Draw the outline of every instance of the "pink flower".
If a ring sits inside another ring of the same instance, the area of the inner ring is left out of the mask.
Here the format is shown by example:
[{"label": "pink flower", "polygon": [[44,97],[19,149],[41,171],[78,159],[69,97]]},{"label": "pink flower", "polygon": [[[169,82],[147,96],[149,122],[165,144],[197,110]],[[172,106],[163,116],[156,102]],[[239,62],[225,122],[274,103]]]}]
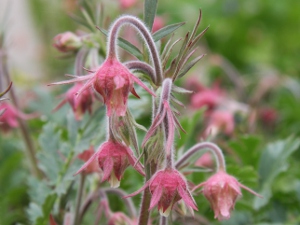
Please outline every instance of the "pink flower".
[{"label": "pink flower", "polygon": [[198,109],[203,107],[206,106],[208,110],[209,111],[213,110],[220,102],[222,99],[222,93],[218,86],[214,85],[216,86],[210,89],[209,88],[205,88],[191,96],[191,104],[193,108]]},{"label": "pink flower", "polygon": [[131,7],[135,5],[137,1],[135,0],[119,0],[120,5],[122,9],[126,9]]},{"label": "pink flower", "polygon": [[153,33],[157,31],[163,27],[164,25],[164,19],[162,17],[156,16],[154,19],[153,28],[152,26],[152,31]]},{"label": "pink flower", "polygon": [[92,105],[94,97],[93,91],[89,88],[82,91],[81,95],[77,96],[76,94],[83,86],[84,85],[80,82],[81,83],[76,83],[73,87],[69,89],[65,95],[65,99],[61,102],[59,104],[54,110],[55,111],[61,108],[64,104],[68,102],[72,108],[73,111],[75,115],[76,120],[80,120],[82,116],[87,110],[91,115],[92,109]]},{"label": "pink flower", "polygon": [[257,196],[262,197],[247,187],[238,182],[237,179],[229,175],[225,171],[220,170],[206,181],[198,185],[194,189],[201,187],[203,187],[202,191],[204,195],[210,203],[213,210],[214,210],[215,218],[218,218],[218,220],[226,220],[230,218],[230,212],[234,207],[236,200],[242,195],[240,187],[241,187],[253,194]]},{"label": "pink flower", "polygon": [[132,150],[126,146],[120,143],[110,140],[108,140],[102,144],[94,155],[90,157],[90,159],[75,173],[77,174],[81,172],[91,165],[97,158],[99,166],[103,172],[102,181],[108,180],[112,187],[119,187],[121,178],[126,168],[131,164],[138,172],[144,176],[143,168],[141,164],[137,160],[134,156]]},{"label": "pink flower", "polygon": [[278,118],[278,113],[275,109],[271,108],[264,108],[260,109],[259,113],[259,117],[260,119],[265,125],[270,126],[274,124]]},{"label": "pink flower", "polygon": [[145,190],[148,186],[152,195],[149,211],[157,205],[159,210],[160,214],[164,216],[168,216],[174,204],[183,198],[184,203],[191,209],[197,210],[196,204],[191,194],[188,189],[187,183],[185,179],[177,170],[173,169],[165,168],[167,169],[161,170],[156,172],[149,181],[147,181],[145,185],[139,190],[125,197],[130,197],[135,195]]},{"label": "pink flower", "polygon": [[209,123],[208,128],[207,126],[206,133],[208,134],[212,133],[210,134],[216,135],[219,131],[223,131],[225,134],[230,135],[233,133],[235,125],[234,121],[234,117],[232,113],[228,111],[218,110],[217,111],[213,111],[210,116]]},{"label": "pink flower", "polygon": [[[99,167],[98,163],[96,159],[95,159],[84,169],[83,173],[88,174],[96,172],[99,172]],[[79,153],[78,158],[86,162],[93,156],[95,152],[93,146],[92,146],[87,150],[86,150],[80,154]]]},{"label": "pink flower", "polygon": [[81,44],[81,39],[75,34],[71,32],[68,31],[57,35],[53,38],[54,43],[53,44],[54,47],[60,51],[63,52],[73,51],[76,50],[81,47],[82,43]]},{"label": "pink flower", "polygon": [[107,115],[110,116],[114,112],[118,116],[124,116],[126,112],[128,96],[130,92],[137,97],[139,97],[135,91],[133,85],[135,81],[138,84],[155,97],[155,94],[128,70],[121,62],[114,58],[107,58],[97,71],[88,71],[93,73],[85,76],[77,76],[72,80],[54,83],[52,84],[64,84],[88,80],[80,89],[77,93],[77,95],[81,95],[84,91],[92,87],[102,96],[105,103],[107,107]]},{"label": "pink flower", "polygon": [[17,109],[12,105],[8,103],[2,102],[0,104],[0,113],[3,109],[4,113],[0,116],[0,123],[1,127],[4,131],[8,131],[12,128],[15,128],[19,126],[18,119],[18,118],[21,119],[25,120],[34,118],[39,114],[31,114],[27,115]]}]

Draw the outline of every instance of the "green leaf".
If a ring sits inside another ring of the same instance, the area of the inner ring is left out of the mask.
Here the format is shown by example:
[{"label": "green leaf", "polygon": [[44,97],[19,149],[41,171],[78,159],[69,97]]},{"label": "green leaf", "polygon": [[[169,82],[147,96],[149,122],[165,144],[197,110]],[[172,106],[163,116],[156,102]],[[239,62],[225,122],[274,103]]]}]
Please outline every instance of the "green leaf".
[{"label": "green leaf", "polygon": [[[118,40],[117,44],[122,48],[139,59],[143,59],[143,55],[139,49],[129,42],[122,38],[118,38]],[[99,27],[96,27],[106,36],[108,36],[108,32],[105,30]]]},{"label": "green leaf", "polygon": [[151,32],[153,24],[156,13],[157,5],[157,0],[145,0],[144,5],[144,21],[146,25],[149,29]]},{"label": "green leaf", "polygon": [[159,41],[159,40],[175,31],[176,30],[180,27],[185,24],[185,22],[181,22],[181,23],[172,24],[164,27],[157,31],[153,34],[153,38],[155,42]]},{"label": "green leaf", "polygon": [[289,166],[288,163],[288,158],[293,152],[297,150],[300,144],[300,138],[289,137],[289,138],[272,143],[268,144],[266,148],[263,152],[260,159],[259,168],[259,173],[261,180],[261,191],[259,192],[264,198],[260,198],[256,197],[254,202],[254,206],[253,206],[256,210],[259,209],[267,204],[272,196],[272,186],[275,179],[279,174],[287,170]]}]

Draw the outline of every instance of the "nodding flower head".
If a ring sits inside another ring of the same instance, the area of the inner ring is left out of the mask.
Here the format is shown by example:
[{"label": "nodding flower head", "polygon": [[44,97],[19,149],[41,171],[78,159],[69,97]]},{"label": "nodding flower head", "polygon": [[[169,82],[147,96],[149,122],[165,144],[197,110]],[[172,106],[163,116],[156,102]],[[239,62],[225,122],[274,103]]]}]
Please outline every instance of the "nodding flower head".
[{"label": "nodding flower head", "polygon": [[83,87],[83,83],[79,82],[80,83],[76,83],[73,87],[69,89],[65,95],[65,99],[61,102],[59,104],[54,110],[55,111],[61,108],[64,104],[68,102],[72,108],[73,111],[75,115],[76,120],[80,120],[86,111],[88,111],[91,115],[92,109],[92,104],[94,100],[94,94],[92,89],[90,88],[86,89],[82,91],[81,95],[77,96],[77,92]]},{"label": "nodding flower head", "polygon": [[230,218],[230,211],[234,208],[236,200],[242,195],[241,191],[241,187],[253,194],[257,196],[262,197],[247,187],[238,182],[237,179],[223,171],[224,170],[220,170],[206,181],[195,187],[195,188],[203,187],[202,191],[204,195],[208,200],[210,202],[211,206],[214,211],[215,217],[219,220],[225,220]]},{"label": "nodding flower head", "polygon": [[82,44],[81,40],[77,35],[73,33],[68,31],[57,35],[53,38],[53,46],[57,49],[62,52],[65,52],[74,51],[80,48]]},{"label": "nodding flower head", "polygon": [[126,168],[131,164],[138,172],[144,176],[143,168],[141,164],[137,160],[134,156],[132,150],[128,147],[120,143],[110,140],[108,140],[100,146],[96,153],[75,173],[77,174],[81,172],[91,165],[95,159],[98,161],[99,166],[103,172],[102,181],[108,180],[113,188],[119,187],[121,178]]},{"label": "nodding flower head", "polygon": [[182,199],[187,206],[192,212],[192,209],[197,210],[196,204],[188,189],[187,183],[184,177],[175,169],[168,168],[163,170],[157,171],[152,177],[141,189],[125,197],[130,197],[135,195],[145,190],[148,186],[152,195],[149,211],[157,205],[159,210],[160,214],[164,216],[168,216],[172,208],[175,203]]},{"label": "nodding flower head", "polygon": [[134,222],[127,216],[123,213],[121,212],[114,212],[113,214],[112,212],[108,221],[108,225],[132,225]]},{"label": "nodding flower head", "polygon": [[87,80],[85,84],[78,90],[77,95],[80,96],[83,92],[92,87],[102,96],[105,103],[107,107],[107,115],[110,116],[113,112],[118,116],[124,116],[126,112],[128,96],[130,92],[137,97],[139,97],[135,91],[133,85],[135,81],[138,84],[155,97],[155,94],[128,70],[118,59],[112,57],[106,59],[97,71],[91,71],[90,70],[91,74],[84,76],[77,76],[72,80],[55,83],[52,84],[63,84],[77,82]]}]

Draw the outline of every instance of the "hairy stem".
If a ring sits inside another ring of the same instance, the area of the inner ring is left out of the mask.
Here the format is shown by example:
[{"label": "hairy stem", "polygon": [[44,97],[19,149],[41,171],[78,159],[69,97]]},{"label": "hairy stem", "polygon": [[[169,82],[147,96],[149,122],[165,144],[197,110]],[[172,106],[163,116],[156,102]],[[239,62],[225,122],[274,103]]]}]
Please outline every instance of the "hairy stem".
[{"label": "hairy stem", "polygon": [[195,145],[187,151],[186,152],[177,162],[175,166],[177,167],[175,168],[180,168],[189,158],[193,156],[196,152],[201,151],[206,149],[212,152],[215,157],[216,161],[216,170],[219,171],[219,170],[226,171],[226,166],[224,156],[222,151],[216,144],[209,142],[203,142]]},{"label": "hairy stem", "polygon": [[160,216],[160,225],[168,225],[168,217]]},{"label": "hairy stem", "polygon": [[116,44],[119,31],[122,26],[126,24],[129,24],[136,28],[136,29],[142,36],[149,50],[150,55],[153,63],[156,77],[155,78],[154,83],[156,84],[160,84],[162,80],[162,76],[163,76],[161,63],[159,54],[156,48],[155,43],[152,37],[151,33],[141,20],[137,18],[132,16],[125,15],[120,17],[113,23],[109,32],[108,38],[108,42],[107,57],[110,58],[117,58]]},{"label": "hairy stem", "polygon": [[[139,219],[138,225],[148,225],[149,215],[150,214],[148,209],[149,209],[151,198],[151,194],[149,188],[146,188],[143,193],[142,201],[141,204],[140,208]],[[149,163],[145,165],[146,178],[145,183],[151,178],[151,163]],[[147,162],[148,158],[148,155],[146,151],[145,152],[144,162]]]}]

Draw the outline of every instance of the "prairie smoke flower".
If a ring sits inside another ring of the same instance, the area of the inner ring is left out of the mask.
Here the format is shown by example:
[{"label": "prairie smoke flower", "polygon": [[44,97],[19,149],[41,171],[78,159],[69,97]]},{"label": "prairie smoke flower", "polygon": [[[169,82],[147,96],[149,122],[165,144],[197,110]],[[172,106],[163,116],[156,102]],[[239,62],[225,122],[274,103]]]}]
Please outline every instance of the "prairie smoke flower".
[{"label": "prairie smoke flower", "polygon": [[[83,173],[88,174],[95,172],[98,172],[100,170],[99,167],[97,160],[98,159],[94,159],[84,170]],[[92,146],[87,150],[86,150],[77,156],[80,160],[82,160],[86,162],[93,156],[95,152],[93,147]]]},{"label": "prairie smoke flower", "polygon": [[83,86],[84,85],[80,82],[81,83],[76,83],[73,87],[69,89],[65,95],[65,99],[59,103],[59,105],[53,110],[55,111],[61,108],[64,104],[68,102],[72,108],[73,111],[75,115],[76,120],[80,120],[83,114],[87,111],[91,114],[92,110],[92,104],[94,99],[94,95],[92,90],[90,88],[83,91],[80,96],[75,95]]},{"label": "prairie smoke flower", "polygon": [[133,225],[134,222],[128,217],[123,213],[121,212],[114,212],[116,213],[111,213],[110,217],[108,221],[108,225]]},{"label": "prairie smoke flower", "polygon": [[240,188],[243,188],[253,194],[257,196],[262,197],[247,187],[238,182],[237,179],[230,175],[228,175],[224,170],[220,170],[206,181],[195,187],[194,189],[201,187],[203,187],[202,191],[204,195],[208,200],[210,202],[211,206],[214,211],[215,217],[219,220],[226,220],[230,218],[230,211],[234,208],[236,200],[242,195]]},{"label": "prairie smoke flower", "polygon": [[112,57],[106,59],[97,71],[91,71],[90,70],[91,74],[83,76],[75,76],[75,78],[71,80],[54,83],[52,84],[64,84],[78,82],[87,80],[85,84],[78,90],[77,95],[78,97],[85,91],[91,87],[101,95],[107,107],[107,115],[110,116],[114,111],[117,116],[124,116],[126,112],[127,103],[129,92],[133,94],[137,97],[139,97],[135,91],[133,85],[135,81],[138,84],[155,97],[155,94],[128,70],[118,59]]},{"label": "prairie smoke flower", "polygon": [[81,40],[77,35],[73,33],[68,31],[57,35],[53,38],[53,46],[60,51],[63,52],[73,51],[78,49],[80,48],[82,44]]},{"label": "prairie smoke flower", "polygon": [[170,168],[166,168],[166,169],[158,171],[153,175],[151,179],[147,181],[143,187],[137,191],[125,197],[131,197],[141,192],[149,187],[152,196],[149,209],[150,210],[157,205],[159,210],[160,214],[164,216],[168,216],[172,208],[175,203],[182,199],[188,207],[192,212],[192,209],[197,210],[196,204],[191,194],[188,189],[187,183],[185,179],[177,170]]},{"label": "prairie smoke flower", "polygon": [[126,168],[131,164],[138,172],[144,176],[143,168],[141,164],[137,160],[134,156],[132,150],[128,147],[120,143],[110,140],[108,140],[100,146],[96,153],[92,156],[90,158],[76,173],[77,174],[83,171],[93,163],[95,159],[98,161],[99,166],[103,172],[102,182],[107,180],[110,182],[111,186],[116,188],[120,185],[120,181],[123,174]]}]

